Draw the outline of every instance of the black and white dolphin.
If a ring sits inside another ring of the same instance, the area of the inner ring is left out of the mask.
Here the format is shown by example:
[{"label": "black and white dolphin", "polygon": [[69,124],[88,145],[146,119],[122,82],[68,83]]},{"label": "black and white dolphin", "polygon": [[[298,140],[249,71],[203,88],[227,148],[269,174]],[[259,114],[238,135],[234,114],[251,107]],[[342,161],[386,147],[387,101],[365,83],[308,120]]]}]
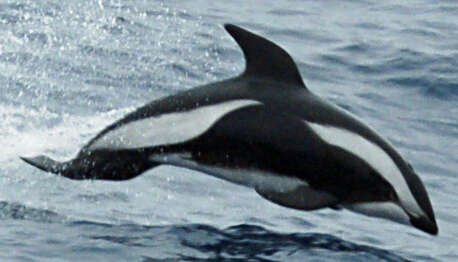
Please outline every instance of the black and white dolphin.
[{"label": "black and white dolphin", "polygon": [[234,25],[225,25],[226,29],[242,49],[246,60],[246,69],[244,73],[234,78],[202,86],[151,102],[104,129],[83,148],[75,158],[66,162],[58,162],[45,156],[21,159],[36,167],[72,179],[126,180],[138,176],[147,170],[162,164],[172,165],[197,170],[234,183],[254,188],[262,197],[280,205],[301,210],[313,210],[327,207],[336,208],[342,207],[371,216],[381,217],[412,226],[435,236],[438,230],[430,200],[423,184],[412,168],[391,145],[373,130],[348,113],[316,96],[307,89],[294,62],[288,53],[272,42]]}]

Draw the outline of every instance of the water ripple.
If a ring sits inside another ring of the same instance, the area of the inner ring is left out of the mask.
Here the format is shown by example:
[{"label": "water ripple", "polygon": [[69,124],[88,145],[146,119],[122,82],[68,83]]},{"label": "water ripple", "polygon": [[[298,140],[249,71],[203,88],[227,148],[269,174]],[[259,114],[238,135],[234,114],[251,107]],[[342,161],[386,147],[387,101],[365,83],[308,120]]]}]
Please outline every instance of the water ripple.
[{"label": "water ripple", "polygon": [[16,203],[11,203],[4,201],[0,201],[0,219],[3,220],[9,219],[20,220],[26,220],[30,221],[52,223],[61,222],[65,220],[65,218],[58,214],[54,212],[47,210],[28,207],[24,205]]},{"label": "water ripple", "polygon": [[[303,261],[303,257],[320,259],[320,261],[366,261],[369,257],[371,261],[409,261],[404,258],[389,251],[365,245],[356,244],[327,234],[313,233],[303,233],[287,234],[275,232],[256,225],[242,224],[223,229],[219,229],[209,225],[200,224],[161,226],[124,225],[117,226],[87,222],[76,222],[72,224],[82,230],[81,226],[91,233],[87,237],[94,240],[101,240],[128,247],[147,248],[152,253],[156,253],[155,258],[145,256],[143,261],[155,261],[159,257],[158,252],[164,252],[164,259],[186,261]],[[170,252],[170,246],[177,246],[174,251]]]}]

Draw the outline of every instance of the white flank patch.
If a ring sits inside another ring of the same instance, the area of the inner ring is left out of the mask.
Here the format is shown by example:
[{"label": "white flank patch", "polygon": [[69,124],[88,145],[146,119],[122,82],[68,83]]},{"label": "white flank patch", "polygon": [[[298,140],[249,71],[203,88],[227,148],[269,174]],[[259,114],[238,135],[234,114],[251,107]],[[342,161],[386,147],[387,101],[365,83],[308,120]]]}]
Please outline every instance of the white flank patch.
[{"label": "white flank patch", "polygon": [[180,143],[190,140],[199,136],[209,129],[212,125],[225,115],[235,110],[252,105],[259,105],[263,103],[253,100],[244,99],[240,100],[234,100],[221,103],[203,106],[188,111],[176,112],[172,112],[127,123],[109,132],[96,141],[90,146],[89,150],[102,149],[130,149],[159,146],[160,145],[168,145]]},{"label": "white flank patch", "polygon": [[350,131],[344,129],[303,121],[323,140],[329,144],[337,146],[357,156],[362,159],[380,174],[392,185],[398,196],[403,207],[412,215],[416,217],[426,216],[419,206],[411,193],[405,180],[401,172],[390,156],[381,148],[363,137]]},{"label": "white flank patch", "polygon": [[362,214],[369,216],[378,217],[386,219],[407,225],[411,225],[410,219],[403,209],[396,204],[391,202],[374,202],[370,203],[361,203],[349,205],[345,205],[344,207],[354,212]]},{"label": "white flank patch", "polygon": [[202,165],[192,160],[190,154],[162,154],[160,155],[155,155],[151,156],[150,160],[157,162],[170,165],[187,168],[205,173],[230,182],[252,188],[264,189],[269,191],[285,193],[290,192],[300,186],[309,186],[306,182],[297,178],[278,175],[250,169],[233,169],[204,165]]}]

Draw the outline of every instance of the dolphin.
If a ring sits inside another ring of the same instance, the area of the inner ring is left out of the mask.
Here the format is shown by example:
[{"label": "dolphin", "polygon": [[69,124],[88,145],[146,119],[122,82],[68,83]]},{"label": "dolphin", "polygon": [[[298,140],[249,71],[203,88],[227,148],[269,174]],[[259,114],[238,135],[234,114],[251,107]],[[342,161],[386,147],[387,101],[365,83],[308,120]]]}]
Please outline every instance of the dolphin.
[{"label": "dolphin", "polygon": [[241,75],[225,80],[193,88],[149,103],[102,130],[82,148],[75,158],[64,162],[54,160],[46,156],[22,157],[24,161],[40,169],[72,179],[94,179],[119,181],[133,178],[158,165],[171,165],[196,170],[238,184],[253,188],[263,198],[282,206],[307,211],[325,208],[339,209],[344,208],[370,216],[383,218],[411,226],[430,234],[437,235],[438,229],[431,203],[424,185],[410,164],[382,137],[351,114],[313,94],[305,85],[294,61],[286,51],[271,41],[234,25],[226,24],[225,28],[242,49],[246,63],[245,71]]}]

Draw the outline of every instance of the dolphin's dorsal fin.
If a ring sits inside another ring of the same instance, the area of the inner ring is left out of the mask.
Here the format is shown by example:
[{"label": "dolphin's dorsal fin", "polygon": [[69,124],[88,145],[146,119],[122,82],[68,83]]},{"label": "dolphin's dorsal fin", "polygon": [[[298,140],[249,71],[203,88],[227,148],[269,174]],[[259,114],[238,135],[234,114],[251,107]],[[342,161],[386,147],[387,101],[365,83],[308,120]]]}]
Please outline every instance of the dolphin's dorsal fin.
[{"label": "dolphin's dorsal fin", "polygon": [[301,88],[306,88],[303,82],[297,67],[290,55],[283,49],[274,43],[266,39],[239,27],[231,24],[226,24],[225,28],[238,44],[241,48],[244,54],[246,62],[246,68],[243,76],[259,76],[268,78]]}]

